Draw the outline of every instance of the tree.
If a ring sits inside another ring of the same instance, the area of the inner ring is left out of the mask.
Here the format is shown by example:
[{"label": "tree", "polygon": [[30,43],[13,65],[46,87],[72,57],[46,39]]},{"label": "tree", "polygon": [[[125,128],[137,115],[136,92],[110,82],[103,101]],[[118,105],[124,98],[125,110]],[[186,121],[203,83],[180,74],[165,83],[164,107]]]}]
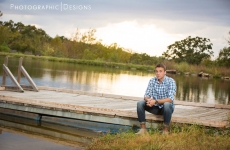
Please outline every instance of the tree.
[{"label": "tree", "polygon": [[171,59],[176,61],[177,62],[186,62],[190,64],[200,64],[203,59],[211,58],[209,57],[213,56],[213,52],[214,53],[212,50],[212,43],[210,43],[210,39],[198,37],[198,36],[194,38],[190,38],[192,37],[190,36],[185,39],[180,41],[177,41],[173,44],[168,46],[168,50],[161,55],[166,59]]},{"label": "tree", "polygon": [[92,53],[89,49],[85,49],[83,55],[82,59],[91,60],[92,60],[96,59],[96,55]]},{"label": "tree", "polygon": [[10,48],[8,47],[6,43],[2,43],[4,44],[0,45],[0,51],[5,52],[10,52]]},{"label": "tree", "polygon": [[[220,50],[218,58],[216,60],[217,64],[220,66],[230,67],[230,37],[226,38],[226,40],[229,46],[227,47],[225,47],[221,50]],[[229,34],[230,36],[230,31]]]},{"label": "tree", "polygon": [[0,44],[3,44],[4,42],[7,43],[8,43],[8,42],[10,39],[11,34],[12,34],[9,28],[4,26],[0,26]]},{"label": "tree", "polygon": [[140,54],[136,53],[132,54],[132,56],[130,58],[130,62],[134,64],[140,64],[138,63],[142,62],[142,58]]},{"label": "tree", "polygon": [[220,49],[219,55],[217,59],[217,64],[220,66],[230,67],[230,46],[228,47],[226,47],[221,50]]},{"label": "tree", "polygon": [[81,33],[81,31],[77,28],[75,35],[73,35],[72,40],[78,42],[80,42],[88,44],[95,44],[97,42],[96,39],[95,35],[96,31],[96,29],[89,29],[87,32]]},{"label": "tree", "polygon": [[3,14],[0,10],[0,17],[4,15]]},{"label": "tree", "polygon": [[63,46],[62,48],[63,45],[62,40],[57,34],[56,37],[52,39],[50,43],[51,43],[51,45],[54,49],[54,56],[59,57],[63,57]]}]

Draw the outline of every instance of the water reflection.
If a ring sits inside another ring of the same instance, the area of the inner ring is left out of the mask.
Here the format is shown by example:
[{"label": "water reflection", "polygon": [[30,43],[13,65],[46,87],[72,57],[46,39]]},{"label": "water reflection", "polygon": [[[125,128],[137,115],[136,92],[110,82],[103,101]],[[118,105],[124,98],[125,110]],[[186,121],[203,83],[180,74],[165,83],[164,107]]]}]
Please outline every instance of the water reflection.
[{"label": "water reflection", "polygon": [[[108,93],[113,94],[142,97],[144,95],[149,79],[154,76],[154,72],[144,72],[132,70],[129,71],[120,69],[101,67],[90,66],[74,64],[70,63],[58,62],[43,61],[35,59],[25,58],[23,61],[23,65],[24,67],[33,79],[36,84],[40,86],[46,86],[62,88],[81,90],[93,92]],[[172,75],[168,75],[175,79],[177,86],[176,100],[195,102],[222,104],[230,104],[230,80],[213,79],[201,78],[194,76]],[[14,75],[17,75],[18,58],[9,58],[9,62],[8,66]],[[24,77],[21,81],[22,84],[27,83]],[[0,56],[0,62],[4,62],[4,58]],[[1,76],[2,74],[2,70],[0,70]]]},{"label": "water reflection", "polygon": [[176,98],[179,100],[193,102],[212,103],[226,104],[230,104],[229,102],[230,100],[230,82],[226,80],[214,79],[203,78],[191,76],[177,76],[179,75],[172,77],[176,80],[177,86],[177,93]]},{"label": "water reflection", "polygon": [[[53,124],[43,122],[42,125],[38,125],[36,121],[34,120],[2,114],[0,112],[0,126],[3,130],[3,133],[0,137],[0,144],[3,148],[11,150],[20,149],[27,150],[31,149],[31,142],[34,143],[35,149],[68,149],[70,150],[77,149],[79,150],[86,146],[91,142],[92,138],[88,138],[84,136],[81,131],[81,130],[71,127],[69,127]],[[80,134],[78,133],[79,131],[82,135],[78,135]],[[55,144],[55,143],[59,143],[60,144]]]},{"label": "water reflection", "polygon": [[32,150],[30,149],[37,150],[77,150],[81,150],[81,148],[72,147],[64,145],[63,146],[61,141],[50,141],[43,138],[39,139],[41,138],[37,135],[32,135],[27,133],[15,131],[10,129],[4,129],[1,135],[0,136],[0,141],[1,149],[4,150]]}]

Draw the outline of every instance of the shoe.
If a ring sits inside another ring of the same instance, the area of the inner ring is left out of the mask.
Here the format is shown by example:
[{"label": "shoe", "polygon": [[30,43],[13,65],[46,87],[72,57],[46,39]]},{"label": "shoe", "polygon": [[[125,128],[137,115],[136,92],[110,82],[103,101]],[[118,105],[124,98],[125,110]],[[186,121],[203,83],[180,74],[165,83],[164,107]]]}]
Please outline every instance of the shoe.
[{"label": "shoe", "polygon": [[167,135],[169,134],[169,126],[164,126],[163,129],[162,134]]},{"label": "shoe", "polygon": [[138,135],[141,135],[148,134],[147,129],[141,129],[136,133],[134,134]]},{"label": "shoe", "polygon": [[168,135],[169,133],[169,131],[167,131],[163,130],[162,134],[164,135]]}]

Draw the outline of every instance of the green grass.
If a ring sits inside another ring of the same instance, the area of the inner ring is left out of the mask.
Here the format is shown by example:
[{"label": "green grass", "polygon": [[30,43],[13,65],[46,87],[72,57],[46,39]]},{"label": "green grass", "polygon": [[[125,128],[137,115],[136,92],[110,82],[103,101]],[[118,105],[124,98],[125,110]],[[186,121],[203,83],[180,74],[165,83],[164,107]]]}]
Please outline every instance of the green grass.
[{"label": "green grass", "polygon": [[214,150],[230,149],[230,128],[220,129],[195,125],[177,124],[173,123],[171,126],[171,131],[169,135],[163,135],[160,133],[160,129],[150,129],[148,135],[144,135],[140,136],[136,135],[133,130],[116,134],[106,134],[98,138],[94,139],[93,143],[89,145],[88,150],[169,150],[167,149],[174,150],[183,150],[187,149],[194,150],[201,150],[199,149],[209,150],[213,149]]},{"label": "green grass", "polygon": [[123,63],[109,62],[98,60],[89,60],[79,59],[63,58],[47,56],[40,56],[28,55],[16,53],[6,53],[0,52],[0,55],[12,57],[21,58],[19,57],[28,58],[37,59],[50,61],[63,62],[79,64],[90,65],[95,66],[99,66],[115,68],[130,69],[132,69],[144,71],[152,70],[155,68],[152,66],[140,65],[132,64],[126,63],[128,64]]}]

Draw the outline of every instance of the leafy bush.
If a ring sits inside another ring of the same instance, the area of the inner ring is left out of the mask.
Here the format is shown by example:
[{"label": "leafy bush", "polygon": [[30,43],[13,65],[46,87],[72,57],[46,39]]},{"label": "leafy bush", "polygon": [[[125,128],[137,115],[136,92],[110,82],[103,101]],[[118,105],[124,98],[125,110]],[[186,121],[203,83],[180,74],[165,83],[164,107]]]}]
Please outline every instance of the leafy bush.
[{"label": "leafy bush", "polygon": [[6,43],[2,43],[4,44],[0,45],[0,51],[5,52],[10,52],[10,48],[8,47]]}]

